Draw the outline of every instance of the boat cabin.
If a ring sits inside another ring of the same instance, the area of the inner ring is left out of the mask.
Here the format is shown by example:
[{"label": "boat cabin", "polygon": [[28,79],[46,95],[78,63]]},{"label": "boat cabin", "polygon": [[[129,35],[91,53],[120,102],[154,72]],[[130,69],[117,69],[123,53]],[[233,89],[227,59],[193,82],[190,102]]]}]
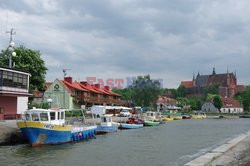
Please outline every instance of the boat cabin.
[{"label": "boat cabin", "polygon": [[101,126],[112,126],[112,115],[105,115],[101,117]]},{"label": "boat cabin", "polygon": [[29,121],[38,121],[44,123],[52,124],[57,125],[61,125],[65,123],[65,110],[59,109],[30,109],[32,110],[27,110],[24,115],[24,120]]},{"label": "boat cabin", "polygon": [[146,111],[146,116],[150,117],[154,117],[154,119],[157,115],[157,113],[156,112],[148,111],[147,113]]}]

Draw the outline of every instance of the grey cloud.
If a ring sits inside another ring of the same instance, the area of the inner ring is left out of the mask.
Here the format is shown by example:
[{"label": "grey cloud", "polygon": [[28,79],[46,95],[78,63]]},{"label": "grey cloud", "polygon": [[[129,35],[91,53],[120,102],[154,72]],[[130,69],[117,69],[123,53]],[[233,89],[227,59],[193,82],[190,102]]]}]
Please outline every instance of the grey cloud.
[{"label": "grey cloud", "polygon": [[[77,0],[51,1],[53,0],[39,1],[30,1],[24,0],[20,1],[10,0],[8,1],[0,1],[0,16],[6,15],[6,11],[9,11],[9,23],[16,26],[17,34],[15,37],[17,43],[23,43],[27,46],[41,51],[49,69],[47,76],[49,80],[53,80],[56,76],[61,77],[61,72],[62,68],[70,68],[73,76],[99,74],[104,76],[109,75],[118,75],[125,76],[131,74],[141,74],[148,73],[155,77],[159,76],[164,78],[170,87],[177,87],[179,82],[183,79],[192,78],[192,73],[200,71],[205,74],[211,72],[211,68],[215,66],[219,71],[224,72],[228,66],[237,69],[240,76],[246,77],[249,68],[247,63],[250,59],[249,55],[250,51],[249,47],[250,39],[250,24],[248,16],[250,13],[250,4],[247,0],[237,1],[226,0],[222,2],[218,0],[207,0],[203,1],[197,0],[141,0],[129,1],[105,0],[101,1],[97,0],[87,0],[83,1]],[[249,84],[250,79],[242,78],[243,82]]]}]

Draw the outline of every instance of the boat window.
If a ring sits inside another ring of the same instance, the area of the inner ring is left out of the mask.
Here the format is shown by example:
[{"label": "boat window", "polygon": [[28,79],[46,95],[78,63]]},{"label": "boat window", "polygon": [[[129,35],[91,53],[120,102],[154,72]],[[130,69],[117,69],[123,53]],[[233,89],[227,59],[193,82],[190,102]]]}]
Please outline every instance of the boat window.
[{"label": "boat window", "polygon": [[61,119],[64,119],[64,112],[61,112]]},{"label": "boat window", "polygon": [[40,117],[41,121],[48,121],[48,114],[46,113],[40,113]]},{"label": "boat window", "polygon": [[107,122],[111,122],[111,118],[109,117],[106,118]]},{"label": "boat window", "polygon": [[57,118],[58,120],[61,119],[60,116],[60,112],[57,112]]},{"label": "boat window", "polygon": [[50,118],[51,120],[55,120],[55,112],[50,112]]},{"label": "boat window", "polygon": [[102,117],[102,122],[107,122],[106,119],[106,117]]},{"label": "boat window", "polygon": [[39,115],[37,113],[33,113],[32,116],[32,121],[39,121]]},{"label": "boat window", "polygon": [[29,121],[31,120],[30,115],[31,114],[25,114],[25,118],[28,122]]}]

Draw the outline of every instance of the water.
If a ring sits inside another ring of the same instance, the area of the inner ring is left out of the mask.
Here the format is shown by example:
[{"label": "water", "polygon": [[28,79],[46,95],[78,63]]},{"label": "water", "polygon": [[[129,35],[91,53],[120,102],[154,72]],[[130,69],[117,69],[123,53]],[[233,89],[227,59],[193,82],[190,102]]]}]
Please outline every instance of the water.
[{"label": "water", "polygon": [[40,166],[47,165],[58,165],[62,166],[67,165],[104,166],[135,166],[139,165],[148,166],[163,166],[167,165],[172,166],[177,165],[181,165],[225,142],[242,133],[244,133],[250,130],[250,119],[235,119],[231,120],[221,119],[206,119],[200,120],[190,120],[174,121],[155,127],[150,127],[134,130],[125,130],[106,135],[97,136],[97,138],[78,143],[74,143],[52,146],[48,146],[37,148],[32,148],[26,145],[10,146],[4,146],[0,147],[0,165],[18,165],[29,166],[36,165]]}]

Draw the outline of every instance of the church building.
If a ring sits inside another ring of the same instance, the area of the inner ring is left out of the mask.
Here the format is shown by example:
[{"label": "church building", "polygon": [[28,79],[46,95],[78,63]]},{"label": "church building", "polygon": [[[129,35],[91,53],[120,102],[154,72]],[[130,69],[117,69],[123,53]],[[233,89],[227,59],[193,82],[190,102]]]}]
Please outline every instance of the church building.
[{"label": "church building", "polygon": [[201,75],[199,72],[196,77],[193,74],[193,80],[191,81],[183,81],[182,80],[181,85],[187,88],[187,95],[190,96],[202,96],[204,92],[205,88],[211,85],[218,84],[219,86],[219,95],[222,97],[233,97],[236,93],[244,91],[244,86],[242,85],[238,85],[237,83],[237,79],[236,72],[234,73],[229,73],[227,70],[227,73],[218,74],[215,72],[215,68],[213,68],[213,71],[211,75]]}]

